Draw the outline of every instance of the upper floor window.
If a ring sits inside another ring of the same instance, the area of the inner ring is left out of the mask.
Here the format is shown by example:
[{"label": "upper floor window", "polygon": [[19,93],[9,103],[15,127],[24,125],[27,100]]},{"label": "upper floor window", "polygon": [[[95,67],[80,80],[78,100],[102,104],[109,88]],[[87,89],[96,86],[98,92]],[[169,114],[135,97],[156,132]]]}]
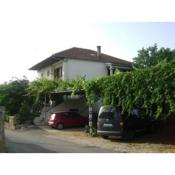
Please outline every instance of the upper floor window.
[{"label": "upper floor window", "polygon": [[60,79],[62,76],[62,67],[57,67],[59,68],[54,69],[54,79]]}]

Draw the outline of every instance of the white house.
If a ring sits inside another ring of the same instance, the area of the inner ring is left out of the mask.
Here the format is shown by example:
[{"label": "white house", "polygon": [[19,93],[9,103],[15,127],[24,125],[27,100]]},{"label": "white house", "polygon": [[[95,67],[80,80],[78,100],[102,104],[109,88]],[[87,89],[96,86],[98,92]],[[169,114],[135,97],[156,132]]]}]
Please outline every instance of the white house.
[{"label": "white house", "polygon": [[[101,53],[101,47],[97,45],[97,51],[96,51],[74,47],[57,53],[44,60],[30,68],[30,70],[37,70],[40,77],[51,79],[56,79],[71,80],[81,76],[85,77],[87,79],[91,79],[97,77],[105,76],[113,74],[116,68],[122,71],[125,71],[131,69],[132,63],[106,54]],[[41,115],[38,119],[38,121],[46,120],[50,113],[57,111],[67,111],[71,109],[78,109],[79,113],[83,115],[88,116],[88,107],[86,103],[85,98],[80,98],[78,99],[69,99],[65,100],[61,103],[53,107],[55,108],[46,107],[42,109]],[[93,112],[98,112],[100,104],[96,104],[94,108],[93,107]]]},{"label": "white house", "polygon": [[105,76],[113,74],[116,68],[121,70],[124,71],[130,69],[131,69],[131,62],[101,53],[101,47],[97,45],[97,51],[86,49],[74,47],[57,53],[44,60],[30,68],[30,70],[37,70],[39,74],[40,77],[42,77],[50,79],[57,79],[70,80],[74,79],[79,76],[83,76],[87,79],[91,79],[95,77]]}]

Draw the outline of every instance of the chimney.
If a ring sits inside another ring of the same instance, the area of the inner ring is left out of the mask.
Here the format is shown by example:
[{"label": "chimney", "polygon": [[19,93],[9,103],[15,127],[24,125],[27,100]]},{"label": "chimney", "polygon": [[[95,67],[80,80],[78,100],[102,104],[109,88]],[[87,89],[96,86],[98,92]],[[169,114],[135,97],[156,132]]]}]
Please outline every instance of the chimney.
[{"label": "chimney", "polygon": [[101,46],[97,46],[97,57],[101,58],[100,57],[101,53]]}]

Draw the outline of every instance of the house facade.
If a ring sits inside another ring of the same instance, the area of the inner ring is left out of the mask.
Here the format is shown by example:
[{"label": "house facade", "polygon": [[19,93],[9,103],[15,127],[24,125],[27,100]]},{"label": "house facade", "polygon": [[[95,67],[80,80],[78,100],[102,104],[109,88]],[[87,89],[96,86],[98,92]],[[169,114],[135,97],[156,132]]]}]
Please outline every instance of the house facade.
[{"label": "house facade", "polygon": [[[101,53],[101,47],[97,45],[97,51],[96,51],[74,47],[57,53],[44,60],[30,68],[30,70],[35,70],[38,72],[39,76],[44,78],[58,80],[58,79],[67,80],[72,80],[78,77],[83,77],[86,79],[92,79],[98,77],[107,76],[112,75],[115,71],[117,69],[124,71],[130,70],[132,66],[132,63],[106,54]],[[52,108],[45,106],[41,111],[40,117],[37,117],[36,120],[41,121],[44,119],[44,121],[47,121],[47,117],[52,113],[58,111],[69,111],[72,109],[76,109],[80,114],[84,116],[88,116],[89,110],[86,101],[84,97],[83,98],[73,99],[63,99],[62,103],[58,104]],[[97,114],[101,104],[102,103],[98,102],[93,106],[93,112]]]},{"label": "house facade", "polygon": [[74,47],[60,52],[53,55],[30,68],[30,70],[36,70],[38,73],[40,78],[41,77],[51,79],[55,79],[70,80],[75,79],[80,76],[87,78],[85,79],[90,79],[103,76],[112,75],[116,69],[118,69],[122,71],[125,71],[131,69],[132,65],[132,63],[128,61],[124,60],[105,54],[101,53],[101,47],[97,45],[97,51],[96,51]]}]

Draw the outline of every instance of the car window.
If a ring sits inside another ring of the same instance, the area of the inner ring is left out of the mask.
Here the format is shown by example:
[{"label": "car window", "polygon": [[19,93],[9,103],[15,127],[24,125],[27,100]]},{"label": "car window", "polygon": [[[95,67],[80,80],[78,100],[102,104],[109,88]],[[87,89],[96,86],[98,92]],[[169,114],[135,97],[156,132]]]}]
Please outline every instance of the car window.
[{"label": "car window", "polygon": [[63,112],[62,115],[63,117],[70,118],[76,118],[80,116],[78,113],[74,112]]},{"label": "car window", "polygon": [[71,112],[69,113],[71,117],[76,118],[81,116],[77,113],[75,112]]},{"label": "car window", "polygon": [[101,119],[114,119],[114,112],[102,112],[99,117]]},{"label": "car window", "polygon": [[69,113],[67,112],[63,112],[62,115],[62,117],[66,117],[65,118],[69,117]]},{"label": "car window", "polygon": [[115,118],[119,118],[117,119],[121,118],[121,111],[117,109],[116,108],[115,114]]}]

